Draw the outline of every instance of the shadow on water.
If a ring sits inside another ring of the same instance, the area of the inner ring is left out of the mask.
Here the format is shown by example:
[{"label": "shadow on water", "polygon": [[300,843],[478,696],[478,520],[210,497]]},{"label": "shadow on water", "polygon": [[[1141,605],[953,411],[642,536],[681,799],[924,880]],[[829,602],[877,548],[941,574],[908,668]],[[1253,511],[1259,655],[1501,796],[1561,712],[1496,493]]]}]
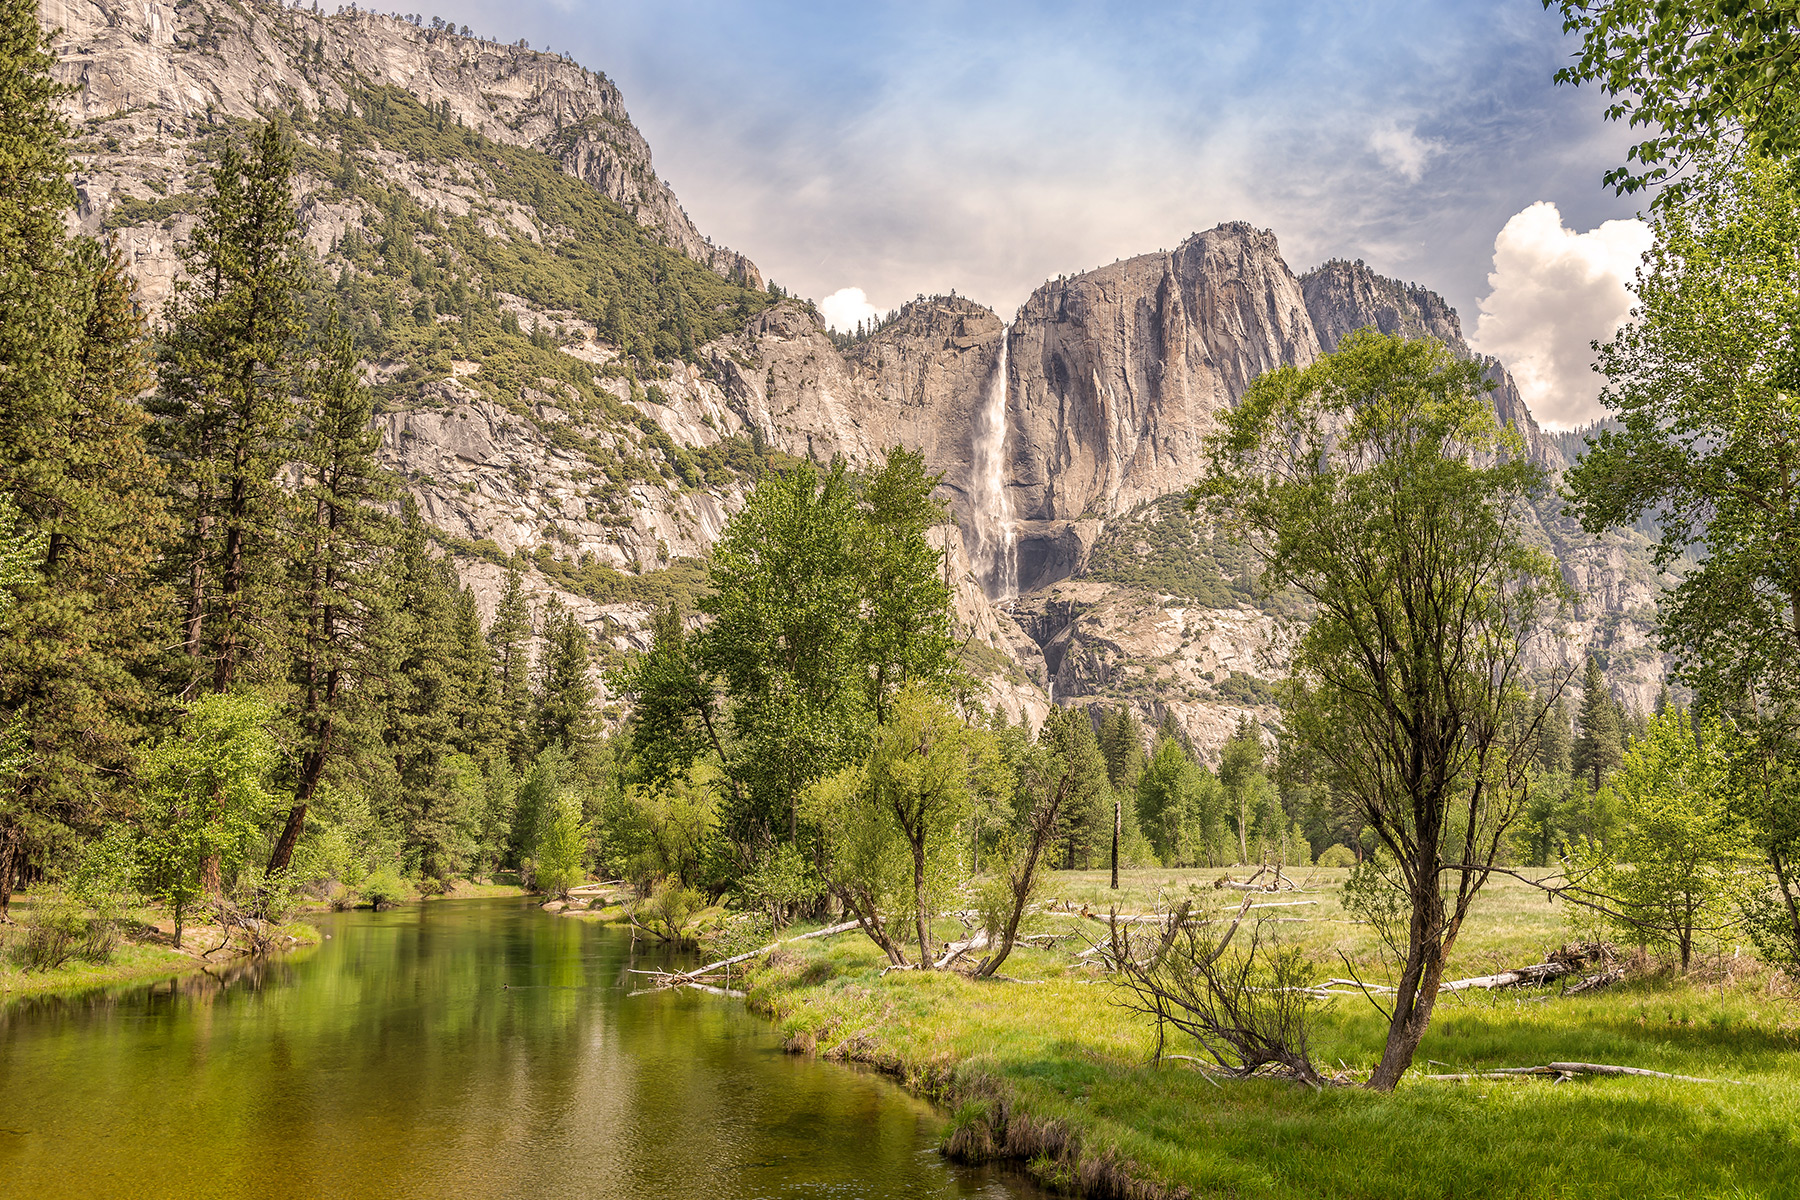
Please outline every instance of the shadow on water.
[{"label": "shadow on water", "polygon": [[782,1054],[774,1031],[737,1002],[680,990],[629,997],[641,984],[631,969],[670,965],[665,952],[632,943],[628,931],[547,916],[525,902],[444,901],[385,912],[338,914],[319,922],[329,940],[301,959],[235,964],[149,986],[18,1002],[0,1013],[0,1191],[47,1200],[68,1196],[195,1196],[908,1197],[1035,1196],[1015,1178],[951,1167],[933,1151],[943,1117],[887,1080],[861,1071]]}]

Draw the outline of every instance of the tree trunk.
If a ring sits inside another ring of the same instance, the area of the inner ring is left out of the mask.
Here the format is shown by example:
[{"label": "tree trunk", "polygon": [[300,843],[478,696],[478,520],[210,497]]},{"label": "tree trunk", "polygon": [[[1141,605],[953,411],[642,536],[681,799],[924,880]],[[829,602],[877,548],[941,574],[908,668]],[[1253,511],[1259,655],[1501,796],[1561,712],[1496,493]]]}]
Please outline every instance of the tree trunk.
[{"label": "tree trunk", "polygon": [[1122,820],[1122,802],[1120,797],[1115,794],[1115,816],[1112,834],[1111,859],[1111,877],[1110,886],[1112,890],[1119,890],[1119,857]]},{"label": "tree trunk", "polygon": [[9,832],[6,836],[0,838],[0,923],[10,922],[10,902],[13,888],[14,862],[15,855],[13,838]]},{"label": "tree trunk", "polygon": [[308,804],[298,801],[290,810],[281,835],[272,853],[265,872],[265,876],[273,876],[286,869],[290,862],[292,855],[304,826]]},{"label": "tree trunk", "polygon": [[[1778,849],[1771,848],[1769,855],[1771,864],[1783,899],[1790,923],[1790,933],[1795,947],[1800,949],[1800,900],[1797,900],[1789,875],[1789,864]],[[5,910],[0,906],[0,914]]]},{"label": "tree trunk", "polygon": [[1240,800],[1239,828],[1240,842],[1240,864],[1248,866],[1247,841],[1247,806]]},{"label": "tree trunk", "polygon": [[1391,1092],[1410,1065],[1428,1027],[1438,994],[1449,946],[1444,936],[1443,904],[1434,863],[1431,870],[1420,869],[1419,882],[1411,891],[1413,913],[1409,929],[1408,958],[1398,985],[1383,1054],[1366,1087],[1376,1091]]},{"label": "tree trunk", "polygon": [[198,658],[203,650],[201,643],[204,607],[205,543],[210,531],[209,499],[203,495],[196,502],[201,506],[195,517],[194,546],[189,571],[189,592],[185,628],[185,649],[188,657]]},{"label": "tree trunk", "polygon": [[239,614],[243,584],[245,524],[248,504],[247,447],[240,446],[234,464],[235,470],[226,525],[225,554],[221,583],[221,637],[215,667],[213,690],[222,694],[233,685],[240,646]]},{"label": "tree trunk", "polygon": [[915,915],[920,952],[919,969],[931,970],[932,957],[929,944],[929,931],[926,913],[925,852],[922,829],[920,836],[913,840],[915,899]]}]

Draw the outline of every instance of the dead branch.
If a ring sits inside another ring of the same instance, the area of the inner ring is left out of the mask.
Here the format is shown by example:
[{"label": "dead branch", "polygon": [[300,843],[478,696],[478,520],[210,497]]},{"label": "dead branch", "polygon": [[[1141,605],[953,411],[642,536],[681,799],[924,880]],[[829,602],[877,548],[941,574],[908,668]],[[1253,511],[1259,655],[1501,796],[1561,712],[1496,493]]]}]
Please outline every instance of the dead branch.
[{"label": "dead branch", "polygon": [[1315,990],[1303,977],[1304,961],[1297,949],[1268,946],[1260,923],[1253,928],[1248,946],[1231,953],[1232,942],[1252,901],[1248,894],[1229,927],[1220,934],[1189,919],[1185,903],[1168,914],[1158,935],[1150,938],[1114,920],[1103,948],[1104,961],[1121,983],[1120,1005],[1155,1018],[1158,1040],[1156,1059],[1161,1060],[1169,1027],[1190,1035],[1221,1072],[1240,1078],[1270,1069],[1318,1088],[1323,1083],[1307,1052],[1308,1023]]},{"label": "dead branch", "polygon": [[[783,945],[798,941],[827,936],[857,928],[860,922],[853,920],[771,943],[766,946],[683,972],[640,972],[655,976],[659,987],[677,986],[690,984],[723,968],[768,954]],[[633,917],[628,913],[634,927],[640,928]]]}]

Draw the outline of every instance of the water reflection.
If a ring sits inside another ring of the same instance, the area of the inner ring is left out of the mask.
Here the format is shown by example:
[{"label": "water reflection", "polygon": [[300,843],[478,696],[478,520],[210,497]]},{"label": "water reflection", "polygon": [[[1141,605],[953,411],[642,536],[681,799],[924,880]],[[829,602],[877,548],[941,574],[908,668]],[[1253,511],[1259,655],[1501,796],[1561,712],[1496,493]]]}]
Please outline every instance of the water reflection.
[{"label": "water reflection", "polygon": [[303,957],[217,969],[152,986],[67,999],[22,1001],[0,1010],[0,1196],[363,1196],[742,1197],[1019,1195],[1018,1186],[946,1166],[931,1150],[941,1119],[886,1081],[858,1071],[782,1055],[772,1030],[737,1004],[685,991],[628,997],[641,978],[628,970],[669,964],[619,931],[547,916],[517,901],[454,902],[326,919],[327,942]]}]

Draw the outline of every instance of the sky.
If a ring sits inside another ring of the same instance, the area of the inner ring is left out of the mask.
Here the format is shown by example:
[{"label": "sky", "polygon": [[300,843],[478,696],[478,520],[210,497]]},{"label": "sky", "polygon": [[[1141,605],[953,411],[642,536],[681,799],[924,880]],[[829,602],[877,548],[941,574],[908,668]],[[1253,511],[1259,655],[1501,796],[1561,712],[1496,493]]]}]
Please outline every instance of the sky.
[{"label": "sky", "polygon": [[707,2],[700,0],[447,0],[434,12],[487,36],[559,51],[615,79],[664,176],[703,233],[748,255],[786,289],[816,300],[840,326],[921,295],[955,291],[1010,315],[1043,280],[1175,245],[1192,233],[1239,218],[1273,230],[1296,273],[1331,257],[1362,259],[1379,272],[1436,289],[1457,309],[1472,345],[1509,363],[1540,420],[1565,427],[1598,415],[1588,341],[1609,337],[1630,306],[1629,279],[1649,236],[1634,218],[1642,197],[1617,198],[1599,181],[1634,138],[1602,119],[1603,95],[1551,82],[1577,45],[1537,0],[1343,4],[1338,2],[937,3]]}]

